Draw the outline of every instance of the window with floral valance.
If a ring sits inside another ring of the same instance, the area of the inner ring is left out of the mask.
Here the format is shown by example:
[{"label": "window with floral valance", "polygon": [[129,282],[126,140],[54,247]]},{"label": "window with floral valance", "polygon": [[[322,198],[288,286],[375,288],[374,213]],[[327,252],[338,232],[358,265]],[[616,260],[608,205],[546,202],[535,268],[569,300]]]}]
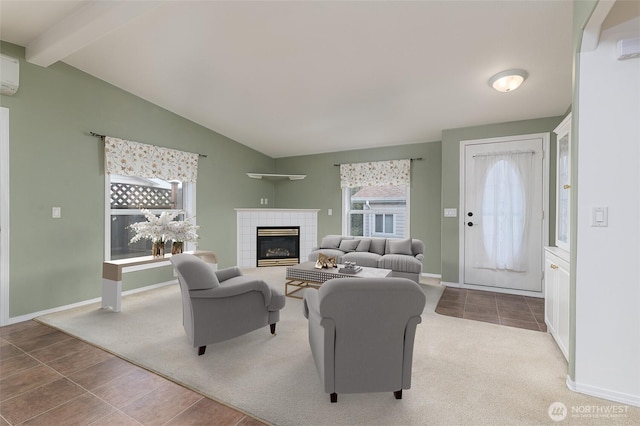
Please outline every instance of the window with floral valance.
[{"label": "window with floral valance", "polygon": [[[195,215],[195,187],[197,178],[198,154],[120,139],[106,136],[104,140],[105,144],[105,174],[106,222],[105,260],[113,260],[147,255],[150,251],[150,241],[144,240],[131,243],[132,233],[131,224],[145,220],[143,209],[157,215],[163,212],[174,213],[179,221]],[[193,243],[187,243],[187,250],[195,249]]]},{"label": "window with floral valance", "polygon": [[352,236],[404,238],[410,236],[409,225],[409,192],[411,159],[345,164],[340,164],[340,177],[343,194],[343,233]]}]

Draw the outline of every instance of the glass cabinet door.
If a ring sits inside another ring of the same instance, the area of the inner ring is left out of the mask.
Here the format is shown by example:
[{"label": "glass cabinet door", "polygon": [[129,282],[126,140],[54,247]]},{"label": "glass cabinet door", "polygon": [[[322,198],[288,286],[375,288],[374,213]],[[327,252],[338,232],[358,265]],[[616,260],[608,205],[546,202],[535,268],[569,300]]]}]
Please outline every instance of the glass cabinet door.
[{"label": "glass cabinet door", "polygon": [[570,138],[571,118],[570,113],[554,131],[557,135],[557,169],[556,180],[557,184],[556,191],[556,246],[565,250],[569,251],[570,235],[570,215],[571,161],[571,142]]}]

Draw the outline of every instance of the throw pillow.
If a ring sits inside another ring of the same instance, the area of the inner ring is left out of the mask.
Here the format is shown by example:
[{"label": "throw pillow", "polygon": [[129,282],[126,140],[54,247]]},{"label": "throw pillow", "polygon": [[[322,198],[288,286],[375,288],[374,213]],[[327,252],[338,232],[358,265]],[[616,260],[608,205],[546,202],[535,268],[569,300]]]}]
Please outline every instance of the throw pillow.
[{"label": "throw pillow", "polygon": [[410,238],[403,240],[389,240],[389,249],[391,254],[396,254],[413,255],[412,248],[412,241]]},{"label": "throw pillow", "polygon": [[370,248],[371,242],[372,241],[368,239],[364,239],[362,240],[358,240],[360,241],[356,249],[357,252],[368,252]]},{"label": "throw pillow", "polygon": [[344,239],[346,240],[342,240],[339,246],[339,250],[346,252],[351,252],[355,251],[358,246],[360,242],[360,240],[348,240]]},{"label": "throw pillow", "polygon": [[385,254],[385,246],[387,239],[383,238],[372,238],[369,250],[370,252],[375,253],[381,255],[381,256]]},{"label": "throw pillow", "polygon": [[329,249],[335,249],[339,247],[341,240],[341,236],[326,236],[322,239],[321,243],[320,248]]}]

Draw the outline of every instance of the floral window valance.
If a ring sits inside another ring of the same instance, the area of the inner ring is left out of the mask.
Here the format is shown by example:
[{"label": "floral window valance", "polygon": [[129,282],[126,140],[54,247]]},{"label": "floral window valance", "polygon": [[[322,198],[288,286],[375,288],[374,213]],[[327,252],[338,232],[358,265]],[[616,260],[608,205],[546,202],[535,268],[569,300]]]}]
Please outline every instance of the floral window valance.
[{"label": "floral window valance", "polygon": [[196,182],[197,176],[198,154],[161,147],[109,137],[105,137],[105,173],[110,174],[115,174],[127,176],[136,176],[148,178],[158,178],[166,180],[178,180],[184,182]]},{"label": "floral window valance", "polygon": [[411,161],[407,159],[405,160],[395,160],[372,162],[363,163],[341,164],[340,168],[341,188],[351,187],[399,185],[409,185],[410,181],[410,167]]}]

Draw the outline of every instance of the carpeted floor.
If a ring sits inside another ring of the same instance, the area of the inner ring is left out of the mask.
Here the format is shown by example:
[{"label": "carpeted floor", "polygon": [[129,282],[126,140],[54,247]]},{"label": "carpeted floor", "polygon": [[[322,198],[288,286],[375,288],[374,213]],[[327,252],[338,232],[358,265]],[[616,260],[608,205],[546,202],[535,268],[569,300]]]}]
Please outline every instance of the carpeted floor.
[{"label": "carpeted floor", "polygon": [[[53,326],[215,399],[276,425],[362,425],[553,424],[547,410],[553,402],[562,402],[570,412],[564,424],[602,424],[602,418],[571,417],[571,407],[620,405],[572,392],[565,386],[567,364],[550,336],[544,333],[438,315],[434,311],[443,289],[438,285],[424,284],[428,300],[415,340],[412,388],[404,392],[402,400],[395,400],[392,393],[342,394],[337,404],[331,404],[320,383],[308,345],[306,320],[302,313],[302,300],[288,298],[275,337],[265,328],[228,341],[209,346],[205,355],[198,357],[195,349],[188,344],[181,323],[180,290],[175,285],[124,297],[120,314],[101,310],[98,303],[40,317],[39,321]],[[284,268],[263,268],[244,271],[248,275],[258,275],[277,288],[284,288]],[[623,418],[607,419],[607,424],[640,424],[640,409],[629,407]]]}]

